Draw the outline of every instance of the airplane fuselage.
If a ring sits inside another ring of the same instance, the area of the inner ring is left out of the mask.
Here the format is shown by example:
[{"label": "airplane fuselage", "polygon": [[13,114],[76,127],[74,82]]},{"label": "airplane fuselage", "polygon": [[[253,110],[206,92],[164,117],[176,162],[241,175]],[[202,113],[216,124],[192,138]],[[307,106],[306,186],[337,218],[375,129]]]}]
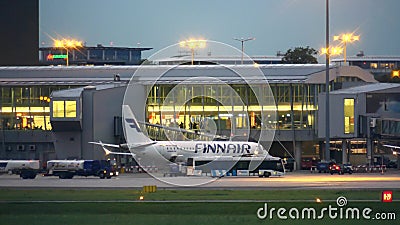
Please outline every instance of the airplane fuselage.
[{"label": "airplane fuselage", "polygon": [[130,151],[136,155],[146,154],[157,153],[161,155],[165,158],[169,160],[175,158],[177,158],[185,161],[189,158],[197,157],[202,156],[235,156],[250,155],[261,156],[266,154],[265,150],[258,143],[250,142],[242,142],[220,141],[159,141],[153,145],[142,148],[130,148]]}]

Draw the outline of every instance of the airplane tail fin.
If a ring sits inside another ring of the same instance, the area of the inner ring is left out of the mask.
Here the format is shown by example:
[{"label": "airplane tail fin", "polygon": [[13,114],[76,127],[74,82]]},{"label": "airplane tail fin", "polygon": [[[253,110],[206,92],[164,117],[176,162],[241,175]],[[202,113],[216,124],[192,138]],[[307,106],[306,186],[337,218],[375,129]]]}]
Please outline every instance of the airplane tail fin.
[{"label": "airplane tail fin", "polygon": [[152,143],[153,141],[144,134],[141,129],[131,109],[128,105],[123,105],[122,108],[122,114],[125,131],[126,138],[128,144],[139,144]]}]

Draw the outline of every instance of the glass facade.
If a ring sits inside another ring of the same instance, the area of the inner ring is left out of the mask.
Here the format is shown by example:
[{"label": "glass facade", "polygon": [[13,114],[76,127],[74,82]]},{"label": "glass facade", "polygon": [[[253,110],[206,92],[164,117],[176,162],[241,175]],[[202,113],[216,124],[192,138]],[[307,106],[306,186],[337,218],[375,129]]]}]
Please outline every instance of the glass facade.
[{"label": "glass facade", "polygon": [[348,76],[344,77],[339,77],[335,79],[335,82],[339,83],[352,82],[361,82],[363,81],[359,78],[357,77]]},{"label": "glass facade", "polygon": [[[192,85],[157,84],[153,86],[147,86],[148,95],[147,102],[147,121],[154,124],[173,125],[178,125],[187,129],[215,129],[219,131],[234,129],[244,129],[248,128],[257,129],[275,129],[279,130],[302,129],[316,129],[317,94],[322,90],[322,85],[306,84],[272,84],[268,87],[264,85],[252,85],[251,89],[247,84],[229,84],[229,90],[218,84]],[[51,130],[50,119],[50,92],[71,88],[67,86],[13,86],[7,87],[0,87],[1,129],[34,129]],[[77,114],[77,102],[68,100],[58,100],[52,102],[53,110],[51,115],[55,118],[75,118]],[[256,97],[262,95],[262,100]],[[262,113],[265,117],[262,122]]]},{"label": "glass facade", "polygon": [[359,66],[360,68],[367,69],[375,70],[378,69],[392,69],[397,68],[400,64],[400,62],[398,61],[390,60],[386,61],[382,60],[377,61],[373,60],[367,60],[363,61],[349,61],[350,65]]},{"label": "glass facade", "polygon": [[[107,47],[102,47],[85,47],[77,49],[71,49],[68,51],[69,59],[69,64],[89,64],[102,65],[106,64],[131,65],[138,65],[142,62],[141,59],[141,51],[152,49],[150,48],[129,48]],[[62,48],[40,48],[40,63],[47,65],[66,65],[66,59],[55,58],[54,55],[67,54],[67,50]]]},{"label": "glass facade", "polygon": [[[251,88],[245,84],[231,84],[228,89],[220,86],[222,85],[182,85],[176,86],[172,84],[157,84],[153,86],[147,86],[148,95],[147,102],[147,119],[149,123],[168,125],[166,126],[178,125],[182,128],[191,129],[200,129],[203,124],[212,122],[218,131],[234,129],[250,128],[255,129],[280,129],[284,130],[295,129],[315,129],[315,122],[317,106],[317,96],[321,89],[321,85],[305,84],[270,84],[270,88],[264,84],[252,84]],[[262,121],[262,113],[264,116],[264,121]],[[262,95],[262,99],[256,98]]]},{"label": "glass facade", "polygon": [[68,100],[66,101],[53,101],[53,117],[56,118],[75,118],[77,115],[77,105],[76,101],[72,100]]},{"label": "glass facade", "polygon": [[105,55],[105,60],[110,61],[114,61],[116,58],[116,51],[114,50],[105,50],[104,57]]},{"label": "glass facade", "polygon": [[65,117],[70,118],[75,118],[77,115],[77,105],[76,101],[65,101]]},{"label": "glass facade", "polygon": [[352,99],[344,99],[344,133],[346,134],[350,134],[354,133],[354,99],[350,98]]},{"label": "glass facade", "polygon": [[387,120],[382,120],[382,132],[380,132],[384,135],[392,136],[396,136],[400,134],[400,121],[393,120],[389,120],[389,119]]},{"label": "glass facade", "polygon": [[56,118],[63,118],[64,116],[65,108],[64,110],[65,106],[65,102],[63,101],[53,101],[53,117]]},{"label": "glass facade", "polygon": [[[0,122],[0,128],[5,130],[22,129],[32,129],[51,130],[50,117],[50,109],[49,105],[50,99],[49,97],[52,91],[60,90],[70,88],[69,86],[4,86],[0,88]],[[73,111],[67,115],[74,116]]]},{"label": "glass facade", "polygon": [[89,59],[94,60],[103,60],[103,50],[97,49],[90,49],[92,50],[88,50]]}]

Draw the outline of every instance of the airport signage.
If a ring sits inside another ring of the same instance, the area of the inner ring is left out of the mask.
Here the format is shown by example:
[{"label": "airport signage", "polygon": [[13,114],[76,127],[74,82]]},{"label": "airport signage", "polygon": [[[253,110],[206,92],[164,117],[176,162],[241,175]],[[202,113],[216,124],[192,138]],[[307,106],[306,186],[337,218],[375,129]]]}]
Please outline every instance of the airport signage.
[{"label": "airport signage", "polygon": [[47,60],[61,59],[65,59],[69,57],[65,54],[53,54],[55,55],[51,54],[48,54],[47,56]]}]

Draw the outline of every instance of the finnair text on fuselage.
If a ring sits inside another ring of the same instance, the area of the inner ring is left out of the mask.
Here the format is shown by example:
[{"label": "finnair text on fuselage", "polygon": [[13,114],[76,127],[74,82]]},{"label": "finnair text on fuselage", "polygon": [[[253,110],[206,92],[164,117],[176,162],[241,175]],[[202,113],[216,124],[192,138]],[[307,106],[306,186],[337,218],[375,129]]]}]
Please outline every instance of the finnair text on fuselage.
[{"label": "finnair text on fuselage", "polygon": [[249,144],[245,143],[196,143],[195,148],[195,153],[214,153],[216,154],[221,153],[225,153],[229,154],[230,153],[251,154],[251,147]]}]

